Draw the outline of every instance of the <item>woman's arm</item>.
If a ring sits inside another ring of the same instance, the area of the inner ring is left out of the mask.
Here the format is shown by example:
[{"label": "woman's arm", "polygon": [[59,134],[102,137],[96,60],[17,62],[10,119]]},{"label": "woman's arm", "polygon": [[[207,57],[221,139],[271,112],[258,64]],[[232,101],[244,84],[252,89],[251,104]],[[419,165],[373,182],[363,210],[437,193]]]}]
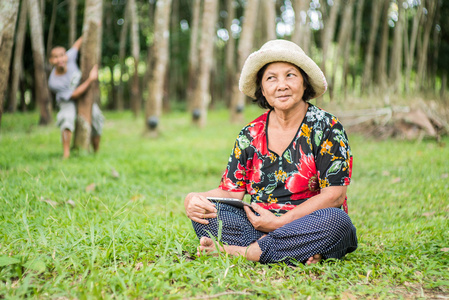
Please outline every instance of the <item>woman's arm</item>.
[{"label": "woman's arm", "polygon": [[257,230],[265,232],[271,232],[295,220],[312,213],[317,210],[332,207],[340,207],[344,202],[346,195],[347,186],[332,186],[321,189],[320,194],[314,196],[280,217],[277,217],[272,213],[256,204],[252,204],[252,208],[261,216],[257,216],[247,207],[244,208],[250,221]]},{"label": "woman's arm", "polygon": [[208,224],[208,218],[213,218],[217,217],[215,205],[206,198],[207,197],[237,198],[242,200],[245,192],[230,192],[217,188],[206,192],[196,193],[189,193],[186,197],[184,203],[185,208],[187,216],[193,221],[203,224]]}]

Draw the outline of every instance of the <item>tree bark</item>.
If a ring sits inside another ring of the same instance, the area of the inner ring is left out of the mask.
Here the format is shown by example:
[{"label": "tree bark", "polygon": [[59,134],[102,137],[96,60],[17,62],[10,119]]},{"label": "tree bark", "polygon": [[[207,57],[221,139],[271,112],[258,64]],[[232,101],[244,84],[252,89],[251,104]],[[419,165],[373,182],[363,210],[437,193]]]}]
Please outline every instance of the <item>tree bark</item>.
[{"label": "tree bark", "polygon": [[170,19],[170,33],[169,43],[170,47],[169,52],[169,63],[164,85],[163,112],[169,112],[171,108],[170,98],[179,99],[179,87],[183,85],[182,83],[184,79],[181,73],[182,73],[181,67],[184,63],[181,58],[180,48],[181,46],[180,35],[180,0],[172,0]]},{"label": "tree bark", "polygon": [[377,64],[376,74],[377,84],[380,85],[381,90],[384,91],[387,89],[387,63],[388,51],[389,33],[389,29],[388,18],[389,20],[388,12],[390,4],[390,0],[383,0],[382,21],[382,33],[380,50],[379,59]]},{"label": "tree bark", "polygon": [[421,50],[419,54],[418,61],[418,67],[416,77],[416,85],[420,92],[424,86],[423,81],[425,81],[425,77],[427,57],[428,50],[430,37],[436,5],[435,0],[426,0],[426,7],[428,12],[425,19],[424,30],[422,38],[422,45]]},{"label": "tree bark", "polygon": [[19,84],[22,78],[23,68],[23,61],[24,43],[26,30],[27,20],[27,1],[21,1],[20,13],[16,33],[15,42],[13,64],[11,79],[11,84],[9,100],[9,111],[13,113],[17,111],[17,93],[19,88]]},{"label": "tree bark", "polygon": [[147,132],[155,136],[158,134],[158,126],[159,120],[162,114],[162,104],[164,89],[164,81],[167,68],[169,53],[169,25],[171,6],[171,0],[158,0],[156,4],[154,32],[154,42],[152,48],[152,68],[148,86],[149,95],[145,105],[146,117],[145,121]]},{"label": "tree bark", "polygon": [[0,126],[3,110],[3,100],[8,83],[9,74],[10,60],[12,49],[14,41],[14,36],[19,5],[19,2],[14,0],[3,0],[0,4],[0,75]]},{"label": "tree bark", "polygon": [[405,19],[405,14],[403,6],[403,0],[397,0],[398,4],[398,20],[395,25],[394,32],[393,46],[391,56],[390,62],[389,79],[392,91],[395,92],[399,90],[400,83],[401,79],[401,75],[403,51],[402,49],[403,43],[403,38],[404,30],[403,30]]},{"label": "tree bark", "polygon": [[[83,24],[83,41],[81,49],[80,65],[82,74],[81,82],[84,82],[88,78],[90,71],[95,64],[99,64],[100,60],[101,46],[101,38],[102,34],[101,29],[103,6],[102,0],[86,0],[85,7],[85,14]],[[92,82],[90,86],[84,94],[84,95],[77,100],[77,119],[74,137],[74,148],[88,151],[89,149],[91,135],[92,113],[92,105],[99,97],[99,89],[98,82]]]},{"label": "tree bark", "polygon": [[310,0],[294,0],[295,21],[295,25],[294,32],[292,37],[292,41],[299,45],[303,49],[306,54],[309,54],[310,50],[310,24],[308,14],[308,10],[310,6]]},{"label": "tree bark", "polygon": [[330,87],[331,85],[335,91],[336,85],[336,77],[339,61],[343,61],[343,68],[344,70],[347,60],[349,59],[345,53],[347,53],[346,48],[350,48],[350,37],[352,20],[353,8],[355,0],[348,0],[346,4],[345,4],[342,22],[338,36],[337,44],[340,46],[337,49],[334,54],[332,73],[330,77]]},{"label": "tree bark", "polygon": [[218,12],[218,0],[204,0],[204,7],[202,24],[199,61],[199,70],[197,86],[196,86],[193,106],[192,117],[193,123],[201,127],[205,126],[207,118],[207,112],[211,96],[209,87],[210,85],[211,71],[213,64],[213,52],[216,33],[215,29]]},{"label": "tree bark", "polygon": [[126,5],[123,18],[124,20],[120,33],[119,42],[119,54],[120,74],[117,95],[116,109],[120,111],[124,110],[124,85],[123,78],[127,70],[127,67],[125,63],[126,45],[130,20],[130,5],[131,1],[128,1]]},{"label": "tree bark", "polygon": [[28,10],[31,33],[31,40],[33,52],[33,58],[35,73],[35,89],[36,101],[40,108],[40,116],[39,125],[45,125],[51,123],[52,119],[52,114],[51,116],[52,109],[48,87],[44,56],[45,55],[42,25],[40,10],[38,0],[28,0]]},{"label": "tree bark", "polygon": [[[326,62],[328,55],[329,47],[332,42],[333,41],[336,29],[336,23],[340,6],[340,0],[334,0],[331,9],[329,16],[323,20],[324,24],[324,30],[322,33],[322,58],[321,69],[326,77]],[[325,15],[323,12],[323,16]]]},{"label": "tree bark", "polygon": [[228,15],[226,21],[226,29],[228,30],[229,38],[226,45],[225,65],[226,81],[225,97],[227,106],[229,107],[232,94],[232,88],[234,85],[234,76],[236,71],[235,64],[236,64],[235,59],[235,39],[233,36],[231,28],[233,19],[234,21],[236,10],[236,4],[235,0],[227,0],[227,9]]},{"label": "tree bark", "polygon": [[357,3],[356,15],[355,26],[354,31],[355,29],[354,38],[353,56],[354,58],[354,67],[352,67],[352,76],[353,88],[355,88],[356,76],[356,70],[357,68],[355,66],[361,63],[360,60],[360,48],[362,32],[362,20],[363,14],[364,0],[358,0]]},{"label": "tree bark", "polygon": [[368,88],[369,91],[372,86],[372,81],[374,54],[374,50],[378,29],[379,19],[380,13],[380,9],[382,2],[372,2],[372,6],[371,23],[368,44],[366,50],[364,68],[362,82],[362,93],[365,93]]},{"label": "tree bark", "polygon": [[134,62],[134,74],[132,79],[131,90],[131,107],[133,112],[136,117],[138,116],[141,110],[141,105],[142,103],[140,95],[140,90],[138,69],[140,53],[139,23],[136,4],[135,0],[128,0],[130,4],[131,30],[131,48],[132,55]]},{"label": "tree bark", "polygon": [[266,33],[266,40],[271,40],[276,39],[276,0],[264,0],[263,2],[263,6],[265,18],[264,23],[265,23]]},{"label": "tree bark", "polygon": [[191,36],[190,34],[189,57],[189,65],[188,76],[189,80],[187,90],[187,103],[188,111],[192,112],[196,86],[197,84],[198,64],[198,56],[199,48],[198,50],[199,36],[200,21],[201,5],[201,0],[194,0],[193,4],[192,13],[192,18],[190,24]]},{"label": "tree bark", "polygon": [[413,17],[413,21],[410,39],[408,47],[408,52],[405,48],[406,56],[406,61],[405,84],[405,88],[406,92],[410,92],[410,77],[415,55],[416,44],[418,33],[418,29],[420,21],[422,15],[423,7],[421,2],[418,2],[415,14]]},{"label": "tree bark", "polygon": [[238,51],[238,69],[236,73],[235,78],[231,103],[231,122],[235,123],[239,123],[243,122],[243,111],[245,106],[245,102],[246,96],[239,91],[238,84],[241,70],[246,59],[251,52],[253,44],[253,35],[254,29],[256,25],[257,11],[258,10],[259,0],[247,0],[246,6],[244,14],[244,18],[241,35],[239,40]]},{"label": "tree bark", "polygon": [[46,45],[47,53],[46,57],[50,57],[50,53],[53,46],[53,42],[54,30],[56,21],[57,9],[57,0],[53,0],[52,7],[51,19],[50,20],[49,29],[47,39],[47,47]]},{"label": "tree bark", "polygon": [[437,89],[436,85],[437,79],[438,58],[439,54],[440,45],[442,37],[440,30],[438,30],[436,24],[440,24],[441,9],[442,1],[437,1],[433,21],[434,19],[434,25],[432,26],[433,38],[432,37],[433,43],[433,53],[431,56],[431,65],[429,69],[428,75],[430,87],[433,91]]},{"label": "tree bark", "polygon": [[73,44],[77,38],[77,29],[76,31],[77,23],[77,12],[78,0],[69,0],[69,39],[68,43],[69,45],[73,45]]}]

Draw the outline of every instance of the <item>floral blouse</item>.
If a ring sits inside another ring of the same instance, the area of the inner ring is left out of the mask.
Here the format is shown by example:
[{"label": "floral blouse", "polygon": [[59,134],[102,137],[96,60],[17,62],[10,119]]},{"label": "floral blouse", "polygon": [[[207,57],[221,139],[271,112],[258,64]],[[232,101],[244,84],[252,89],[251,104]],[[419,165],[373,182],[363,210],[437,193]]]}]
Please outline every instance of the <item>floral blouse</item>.
[{"label": "floral blouse", "polygon": [[[271,111],[266,112],[243,128],[237,138],[226,169],[221,179],[220,188],[232,192],[245,192],[251,195],[251,202],[255,202],[279,216],[283,214],[312,197],[320,193],[320,189],[330,186],[344,186],[349,185],[352,171],[352,155],[347,136],[342,125],[335,116],[309,103],[308,110],[296,135],[287,148],[281,156],[268,149],[267,128]],[[346,199],[342,208],[347,212]]]}]

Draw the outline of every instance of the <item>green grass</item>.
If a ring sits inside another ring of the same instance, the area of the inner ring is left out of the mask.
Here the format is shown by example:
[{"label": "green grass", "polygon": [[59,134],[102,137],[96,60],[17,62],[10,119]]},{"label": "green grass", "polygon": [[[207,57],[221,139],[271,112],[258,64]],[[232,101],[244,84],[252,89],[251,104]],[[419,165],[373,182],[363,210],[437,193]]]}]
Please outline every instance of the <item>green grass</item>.
[{"label": "green grass", "polygon": [[[448,298],[449,292],[449,138],[445,137],[440,145],[429,139],[419,143],[393,140],[376,141],[350,135],[354,158],[353,181],[349,189],[349,203],[350,215],[358,230],[359,249],[341,261],[331,261],[313,266],[264,265],[229,256],[194,258],[198,241],[184,212],[183,199],[188,192],[216,188],[241,125],[229,125],[227,111],[210,111],[207,128],[199,129],[191,125],[188,115],[178,112],[163,116],[161,136],[156,139],[142,138],[143,119],[134,120],[129,113],[108,113],[100,152],[96,155],[74,155],[67,161],[60,160],[63,152],[57,127],[37,127],[37,114],[3,115],[0,137],[0,298],[74,299],[123,298],[201,299],[211,297],[223,299],[248,298],[311,299],[402,298]],[[256,108],[249,108],[246,114],[247,122],[262,112]],[[119,173],[119,177],[113,176],[113,169]]]}]

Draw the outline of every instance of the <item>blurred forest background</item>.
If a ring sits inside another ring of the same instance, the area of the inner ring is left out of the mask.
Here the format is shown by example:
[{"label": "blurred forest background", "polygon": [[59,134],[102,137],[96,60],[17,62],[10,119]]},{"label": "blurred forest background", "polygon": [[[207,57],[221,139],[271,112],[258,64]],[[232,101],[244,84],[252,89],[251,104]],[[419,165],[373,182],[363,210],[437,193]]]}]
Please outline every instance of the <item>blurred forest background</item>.
[{"label": "blurred forest background", "polygon": [[[246,57],[268,40],[278,38],[291,40],[299,44],[320,66],[328,79],[329,91],[318,101],[318,105],[329,103],[364,103],[361,110],[342,113],[348,125],[356,125],[375,119],[391,121],[393,112],[400,119],[432,136],[449,131],[447,126],[449,50],[449,2],[439,0],[163,0],[1,0],[0,7],[0,113],[12,113],[40,110],[40,125],[53,123],[54,100],[47,88],[47,79],[51,68],[48,62],[49,52],[54,45],[61,45],[68,48],[80,35],[97,42],[94,51],[90,50],[84,41],[80,57],[102,53],[94,57],[101,66],[97,98],[103,110],[129,110],[136,116],[144,115],[147,130],[156,130],[162,114],[171,110],[184,110],[192,115],[192,122],[202,126],[206,124],[207,110],[213,107],[227,107],[230,112],[230,121],[237,122],[241,120],[245,105],[249,103],[238,90],[237,85],[240,70]],[[94,37],[88,30],[95,23],[101,33]],[[405,107],[393,108],[411,100],[418,104]]]}]

